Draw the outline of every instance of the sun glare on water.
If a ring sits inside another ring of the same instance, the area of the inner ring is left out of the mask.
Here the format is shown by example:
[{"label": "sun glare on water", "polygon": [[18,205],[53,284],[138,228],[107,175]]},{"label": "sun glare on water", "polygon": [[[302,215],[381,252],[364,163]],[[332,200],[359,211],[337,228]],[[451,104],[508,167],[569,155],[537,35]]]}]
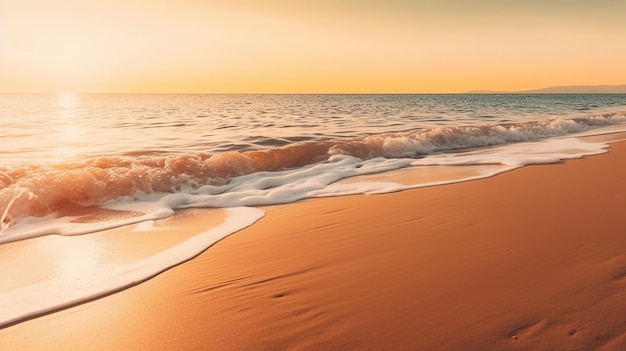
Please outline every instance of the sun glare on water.
[{"label": "sun glare on water", "polygon": [[53,150],[53,157],[58,161],[65,161],[74,158],[78,154],[80,146],[85,143],[85,129],[78,124],[78,110],[81,104],[81,100],[79,95],[71,92],[64,92],[56,95],[55,99],[56,111],[54,117],[53,131],[56,135],[55,139],[58,141],[57,145]]}]

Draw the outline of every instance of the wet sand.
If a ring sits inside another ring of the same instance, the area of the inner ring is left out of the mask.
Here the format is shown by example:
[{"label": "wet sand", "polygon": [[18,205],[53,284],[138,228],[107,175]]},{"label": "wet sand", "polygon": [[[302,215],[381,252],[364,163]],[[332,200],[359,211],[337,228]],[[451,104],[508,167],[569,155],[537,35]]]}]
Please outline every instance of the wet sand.
[{"label": "wet sand", "polygon": [[609,153],[550,165],[530,166],[487,179],[389,194],[318,199],[289,205],[268,207],[266,217],[253,226],[223,240],[198,257],[140,285],[96,301],[0,330],[0,350],[74,350],[97,349],[136,350],[298,350],[626,350],[626,143],[613,143]]}]

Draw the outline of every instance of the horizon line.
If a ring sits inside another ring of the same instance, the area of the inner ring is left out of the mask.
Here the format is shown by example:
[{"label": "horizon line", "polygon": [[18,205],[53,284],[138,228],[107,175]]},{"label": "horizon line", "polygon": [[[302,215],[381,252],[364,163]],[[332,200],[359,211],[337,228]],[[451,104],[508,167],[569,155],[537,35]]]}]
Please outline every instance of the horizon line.
[{"label": "horizon line", "polygon": [[[503,91],[499,90],[479,89],[451,92],[344,92],[137,92],[121,91],[117,92],[107,91],[74,91],[70,90],[56,91],[0,91],[0,94],[81,94],[89,95],[90,94],[121,94],[128,95],[132,94],[143,95],[246,95],[434,95],[457,94],[564,94],[626,94],[626,84],[604,84],[602,85],[556,85],[535,89],[513,90]],[[605,92],[599,91],[596,89],[609,89],[611,88],[617,89],[617,91],[611,92]]]}]

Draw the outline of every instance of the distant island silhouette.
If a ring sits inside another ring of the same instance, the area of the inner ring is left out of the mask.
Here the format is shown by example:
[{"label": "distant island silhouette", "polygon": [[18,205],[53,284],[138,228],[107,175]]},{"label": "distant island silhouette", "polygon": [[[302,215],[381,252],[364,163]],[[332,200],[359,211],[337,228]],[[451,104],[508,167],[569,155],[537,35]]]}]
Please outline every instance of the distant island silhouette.
[{"label": "distant island silhouette", "polygon": [[608,94],[612,93],[621,94],[626,94],[626,85],[581,85],[577,86],[554,86],[540,89],[516,91],[501,91],[479,90],[475,90],[464,92],[470,94]]}]

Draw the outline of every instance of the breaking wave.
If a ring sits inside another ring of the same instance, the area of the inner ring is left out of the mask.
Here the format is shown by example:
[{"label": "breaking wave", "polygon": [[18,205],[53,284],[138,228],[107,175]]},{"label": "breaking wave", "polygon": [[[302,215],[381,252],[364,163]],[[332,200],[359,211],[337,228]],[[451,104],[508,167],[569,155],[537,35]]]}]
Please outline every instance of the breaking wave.
[{"label": "breaking wave", "polygon": [[0,167],[0,201],[1,229],[6,229],[17,219],[31,216],[38,217],[50,215],[66,216],[119,199],[155,193],[173,193],[205,186],[223,186],[229,184],[233,178],[260,172],[272,172],[296,169],[321,162],[328,162],[333,156],[342,155],[364,160],[379,158],[407,158],[414,159],[442,153],[454,153],[477,148],[563,136],[585,131],[595,127],[622,123],[626,121],[625,113],[611,113],[592,117],[573,119],[555,118],[534,122],[456,126],[421,129],[406,132],[378,134],[364,137],[321,141],[300,142],[264,150],[205,153],[155,154],[140,156],[114,156],[93,158],[77,162],[49,165],[30,164]]}]

